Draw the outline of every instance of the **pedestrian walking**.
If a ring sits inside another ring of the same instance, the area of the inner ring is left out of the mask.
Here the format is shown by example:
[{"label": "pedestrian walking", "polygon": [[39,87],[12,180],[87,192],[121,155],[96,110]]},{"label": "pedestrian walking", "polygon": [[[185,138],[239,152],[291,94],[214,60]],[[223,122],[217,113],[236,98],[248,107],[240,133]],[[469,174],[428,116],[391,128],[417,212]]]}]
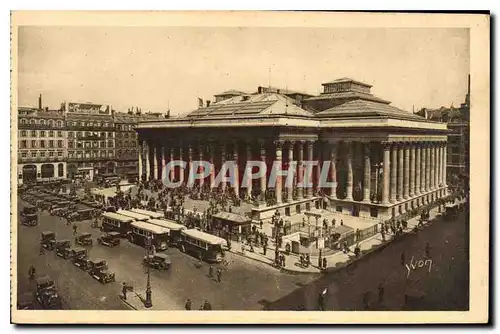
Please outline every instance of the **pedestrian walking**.
[{"label": "pedestrian walking", "polygon": [[77,225],[73,225],[73,235],[77,235],[78,226]]},{"label": "pedestrian walking", "polygon": [[264,243],[263,248],[263,255],[266,255],[267,249],[267,244]]},{"label": "pedestrian walking", "polygon": [[222,270],[223,269],[219,268],[217,270],[217,282],[220,283],[221,283]]},{"label": "pedestrian walking", "polygon": [[327,268],[327,261],[326,257],[323,257],[322,264],[323,269],[326,270]]},{"label": "pedestrian walking", "polygon": [[211,264],[209,267],[209,271],[208,275],[210,279],[211,278],[213,277],[213,267]]},{"label": "pedestrian walking", "polygon": [[340,225],[343,226],[344,224],[343,220],[341,218],[341,222]]},{"label": "pedestrian walking", "polygon": [[241,245],[241,252],[244,257],[245,254],[245,246],[243,242]]},{"label": "pedestrian walking", "polygon": [[282,256],[282,267],[285,268],[286,264],[286,259],[284,254],[280,255]]},{"label": "pedestrian walking", "polygon": [[378,287],[378,300],[379,304],[383,302],[384,292],[384,288],[382,284],[380,283]]},{"label": "pedestrian walking", "polygon": [[128,291],[126,282],[123,282],[122,285],[122,289],[123,299],[126,300],[127,300],[127,291]]},{"label": "pedestrian walking", "polygon": [[211,304],[206,300],[205,301],[203,305],[203,310],[212,310]]},{"label": "pedestrian walking", "polygon": [[187,310],[191,310],[192,308],[192,303],[190,299],[187,299],[186,303],[185,304],[185,309]]},{"label": "pedestrian walking", "polygon": [[336,226],[336,220],[334,217],[332,220],[332,225],[334,229]]}]

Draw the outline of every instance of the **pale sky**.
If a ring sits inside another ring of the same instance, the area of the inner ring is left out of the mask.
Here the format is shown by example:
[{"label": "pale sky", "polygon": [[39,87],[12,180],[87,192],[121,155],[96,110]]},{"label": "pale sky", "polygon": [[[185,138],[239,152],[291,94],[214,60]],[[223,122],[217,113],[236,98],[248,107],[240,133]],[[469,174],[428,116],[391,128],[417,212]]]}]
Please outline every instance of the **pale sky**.
[{"label": "pale sky", "polygon": [[184,114],[197,108],[197,98],[212,99],[214,94],[230,89],[252,92],[259,86],[274,86],[317,94],[322,90],[321,83],[344,77],[350,77],[373,85],[372,93],[407,111],[423,107],[458,106],[465,98],[469,68],[469,33],[467,29],[417,28],[391,29],[299,28],[213,28],[160,27],[21,27],[19,33],[19,106],[37,106],[37,94],[43,94],[43,105],[58,109],[62,101],[87,102],[112,105],[116,111],[126,111],[128,107],[139,106],[144,111],[165,112],[169,105],[173,115]]}]

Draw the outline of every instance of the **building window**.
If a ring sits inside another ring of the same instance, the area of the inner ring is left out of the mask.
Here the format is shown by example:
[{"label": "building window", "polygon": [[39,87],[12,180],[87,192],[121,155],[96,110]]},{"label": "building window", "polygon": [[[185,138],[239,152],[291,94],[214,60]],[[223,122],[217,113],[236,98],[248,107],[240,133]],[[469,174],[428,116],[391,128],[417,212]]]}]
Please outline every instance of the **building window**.
[{"label": "building window", "polygon": [[113,151],[108,151],[108,157],[111,158],[113,157]]},{"label": "building window", "polygon": [[49,148],[54,148],[54,141],[53,140],[49,140]]},{"label": "building window", "polygon": [[74,142],[70,141],[68,143],[68,148],[72,148],[70,149],[74,148]]},{"label": "building window", "polygon": [[40,121],[40,125],[44,126],[45,124],[45,120],[41,119]]},{"label": "building window", "polygon": [[85,137],[89,137],[90,136],[90,132],[88,131],[85,132]]},{"label": "building window", "polygon": [[54,151],[50,151],[49,153],[49,157],[53,157],[54,155]]},{"label": "building window", "polygon": [[83,149],[83,145],[82,142],[77,142],[77,148],[81,149],[82,147]]},{"label": "building window", "polygon": [[57,157],[62,157],[63,156],[63,152],[59,151],[57,155],[59,156]]},{"label": "building window", "polygon": [[31,119],[30,118],[29,124],[34,125],[32,124],[36,124],[35,120]]},{"label": "building window", "polygon": [[70,131],[69,133],[68,131],[68,138],[74,138],[74,132]]},{"label": "building window", "polygon": [[20,136],[22,137],[26,137],[27,133],[27,131],[26,130],[22,130]]},{"label": "building window", "polygon": [[62,131],[57,131],[57,135],[58,137],[62,137]]},{"label": "building window", "polygon": [[108,132],[108,138],[112,138],[113,134],[112,132]]},{"label": "building window", "polygon": [[37,137],[37,134],[35,130],[32,130],[31,133],[31,137]]},{"label": "building window", "polygon": [[54,132],[55,131],[51,130],[49,132],[49,137],[53,137],[54,136]]},{"label": "building window", "polygon": [[45,148],[45,140],[41,140],[40,143],[40,148]]},{"label": "building window", "polygon": [[21,119],[21,124],[26,125],[24,124],[28,124],[27,123],[26,119]]},{"label": "building window", "polygon": [[58,143],[57,146],[59,148],[63,148],[63,141],[62,140],[58,140],[57,143]]},{"label": "building window", "polygon": [[100,154],[102,158],[105,158],[106,156],[106,152],[105,151],[101,151]]},{"label": "building window", "polygon": [[54,121],[50,120],[47,122],[50,127],[53,127],[53,122]]},{"label": "building window", "polygon": [[62,121],[58,121],[57,124],[58,127],[62,127]]},{"label": "building window", "polygon": [[27,158],[27,153],[26,152],[22,152],[21,155],[22,158]]},{"label": "building window", "polygon": [[40,157],[44,158],[45,156],[45,151],[41,151],[40,153]]},{"label": "building window", "polygon": [[31,155],[32,158],[36,158],[37,157],[37,153],[36,152],[32,152]]},{"label": "building window", "polygon": [[27,141],[25,140],[21,140],[20,143],[20,148],[24,149],[27,148]]},{"label": "building window", "polygon": [[36,145],[37,141],[36,140],[32,140],[31,142],[31,146],[32,148],[36,148],[38,146]]},{"label": "building window", "polygon": [[77,133],[77,138],[81,138],[82,137],[82,133],[83,132],[79,131]]},{"label": "building window", "polygon": [[45,131],[43,130],[41,131],[40,132],[40,137],[43,137],[41,138],[45,137]]},{"label": "building window", "polygon": [[97,122],[96,125],[96,127],[101,127],[101,123],[99,122]]},{"label": "building window", "polygon": [[112,148],[113,146],[113,141],[109,140],[111,141],[108,141],[108,148]]},{"label": "building window", "polygon": [[105,148],[105,141],[101,141],[100,144],[100,148]]},{"label": "building window", "polygon": [[95,141],[94,140],[92,147],[96,148],[99,147],[99,142]]}]

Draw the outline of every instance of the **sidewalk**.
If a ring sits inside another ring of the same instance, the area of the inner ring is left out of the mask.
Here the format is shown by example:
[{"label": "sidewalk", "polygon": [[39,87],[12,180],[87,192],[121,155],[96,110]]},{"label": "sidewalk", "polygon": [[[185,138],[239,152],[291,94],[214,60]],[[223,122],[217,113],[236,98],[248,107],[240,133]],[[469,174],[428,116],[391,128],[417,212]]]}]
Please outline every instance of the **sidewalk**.
[{"label": "sidewalk", "polygon": [[[327,260],[327,267],[326,271],[337,269],[345,266],[361,258],[365,255],[383,247],[396,237],[390,234],[385,234],[385,242],[382,238],[381,233],[377,234],[358,243],[362,253],[356,258],[354,254],[355,244],[349,247],[350,251],[348,255],[340,251],[324,256]],[[270,244],[265,255],[262,248],[254,246],[254,252],[250,252],[248,245],[246,245],[244,255],[242,252],[241,243],[232,241],[230,252],[239,256],[243,256],[269,265],[274,266],[275,247],[274,243]],[[285,255],[285,266],[281,268],[277,269],[289,273],[319,273],[325,271],[318,268],[318,256],[310,256],[311,264],[307,267],[300,267],[299,255],[292,254],[286,255],[284,249],[280,249]],[[418,223],[418,216],[408,220],[408,227],[402,234],[409,234]],[[430,217],[429,222],[424,222],[424,225],[430,223],[442,213],[438,213],[438,207],[429,211]]]}]

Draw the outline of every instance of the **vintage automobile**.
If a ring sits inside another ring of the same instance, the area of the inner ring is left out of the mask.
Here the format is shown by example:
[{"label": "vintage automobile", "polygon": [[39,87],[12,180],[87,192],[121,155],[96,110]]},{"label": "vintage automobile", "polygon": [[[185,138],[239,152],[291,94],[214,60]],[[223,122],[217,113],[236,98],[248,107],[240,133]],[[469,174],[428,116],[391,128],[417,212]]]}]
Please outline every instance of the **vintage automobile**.
[{"label": "vintage automobile", "polygon": [[75,243],[82,246],[93,245],[92,236],[90,233],[84,232],[86,233],[81,233],[76,236],[75,239]]},{"label": "vintage automobile", "polygon": [[58,207],[53,209],[52,209],[50,213],[54,216],[62,217],[66,216],[69,211],[69,209],[65,207]]},{"label": "vintage automobile", "polygon": [[102,236],[97,239],[99,244],[110,247],[114,247],[119,245],[120,243],[120,238],[121,234],[118,232],[109,232],[102,235]]},{"label": "vintage automobile", "polygon": [[157,254],[152,254],[148,255],[143,258],[143,265],[148,265],[152,268],[158,269],[161,270],[168,270],[171,266],[172,262],[170,256],[166,254],[162,253],[155,253]]},{"label": "vintage automobile", "polygon": [[44,276],[36,279],[36,289],[35,296],[37,300],[44,309],[60,309],[62,305],[61,299],[56,290],[54,282],[49,276]]},{"label": "vintage automobile", "polygon": [[51,250],[53,250],[55,246],[56,241],[55,237],[56,239],[55,233],[51,231],[45,231],[41,233],[41,246],[46,249]]},{"label": "vintage automobile", "polygon": [[74,249],[73,250],[73,264],[86,272],[89,268],[88,253],[87,249],[83,248],[76,248]]},{"label": "vintage automobile", "polygon": [[35,300],[34,299],[33,293],[23,293],[25,294],[18,295],[17,308],[19,310],[31,310],[35,308],[34,305]]},{"label": "vintage automobile", "polygon": [[25,206],[21,212],[20,217],[20,221],[22,225],[29,226],[36,226],[38,223],[38,213],[37,215],[38,210],[36,207],[29,205],[30,206]]},{"label": "vintage automobile", "polygon": [[108,268],[106,261],[102,260],[89,260],[88,263],[89,267],[88,271],[91,276],[95,279],[101,283],[115,282],[115,273],[110,271]]},{"label": "vintage automobile", "polygon": [[50,211],[51,214],[53,214],[53,210],[57,209],[58,208],[68,208],[71,204],[71,202],[66,200],[59,200],[61,201],[57,201],[52,204],[49,211]]},{"label": "vintage automobile", "polygon": [[68,218],[79,221],[84,220],[91,219],[95,214],[95,209],[87,206],[81,205],[79,205],[75,207],[75,211],[71,213],[68,217]]},{"label": "vintage automobile", "polygon": [[65,258],[63,259],[67,259],[70,256],[71,244],[70,240],[66,239],[62,239],[64,240],[57,240],[55,246],[56,251],[56,255]]}]

